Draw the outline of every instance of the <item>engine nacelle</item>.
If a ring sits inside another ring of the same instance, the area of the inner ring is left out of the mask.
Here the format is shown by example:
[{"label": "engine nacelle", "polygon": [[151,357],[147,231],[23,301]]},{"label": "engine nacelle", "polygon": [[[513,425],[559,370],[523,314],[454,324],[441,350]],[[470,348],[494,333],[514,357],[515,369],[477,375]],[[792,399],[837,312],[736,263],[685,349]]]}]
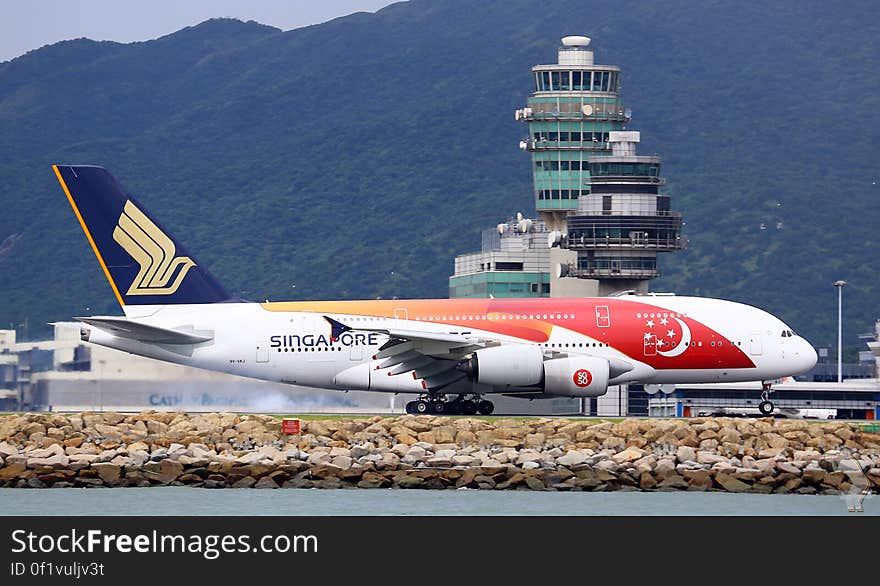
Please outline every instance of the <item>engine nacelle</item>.
[{"label": "engine nacelle", "polygon": [[544,380],[544,390],[545,394],[569,396],[586,397],[600,396],[607,392],[609,376],[609,362],[603,358],[582,356],[552,359],[543,362]]},{"label": "engine nacelle", "polygon": [[478,383],[496,386],[528,387],[540,385],[543,375],[543,352],[537,345],[511,344],[476,350],[470,360],[470,370],[473,377]]}]

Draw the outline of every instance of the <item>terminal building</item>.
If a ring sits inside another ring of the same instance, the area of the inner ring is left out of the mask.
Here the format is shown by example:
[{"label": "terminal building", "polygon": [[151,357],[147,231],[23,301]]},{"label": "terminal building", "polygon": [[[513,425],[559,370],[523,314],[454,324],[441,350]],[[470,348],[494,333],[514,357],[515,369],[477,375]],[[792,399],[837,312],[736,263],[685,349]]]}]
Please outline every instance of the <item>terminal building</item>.
[{"label": "terminal building", "polygon": [[284,413],[327,412],[375,412],[403,411],[403,401],[387,394],[316,389],[262,381],[163,362],[80,341],[79,323],[57,323],[51,340],[17,342],[15,330],[0,330],[0,411],[111,411],[134,412],[145,410],[170,411],[216,411]]}]

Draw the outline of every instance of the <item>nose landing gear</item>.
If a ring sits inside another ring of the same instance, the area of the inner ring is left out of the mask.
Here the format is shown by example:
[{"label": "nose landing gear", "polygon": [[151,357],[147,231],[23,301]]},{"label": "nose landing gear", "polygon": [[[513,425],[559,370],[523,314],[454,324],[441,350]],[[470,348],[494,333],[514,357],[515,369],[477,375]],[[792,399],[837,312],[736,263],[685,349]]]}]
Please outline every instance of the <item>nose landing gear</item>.
[{"label": "nose landing gear", "polygon": [[773,393],[770,383],[763,383],[762,386],[761,401],[758,407],[760,412],[764,415],[771,415],[774,410],[774,404],[770,400],[770,393]]}]

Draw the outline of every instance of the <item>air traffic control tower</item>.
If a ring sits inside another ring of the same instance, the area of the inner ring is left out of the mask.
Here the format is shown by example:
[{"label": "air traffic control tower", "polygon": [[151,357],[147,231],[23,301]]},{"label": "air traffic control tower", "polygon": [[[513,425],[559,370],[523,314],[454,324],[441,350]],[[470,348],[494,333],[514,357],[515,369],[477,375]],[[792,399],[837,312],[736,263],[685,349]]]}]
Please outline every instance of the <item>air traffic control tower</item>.
[{"label": "air traffic control tower", "polygon": [[450,297],[605,296],[628,290],[647,294],[649,280],[660,275],[657,265],[657,253],[684,249],[687,240],[681,236],[681,214],[671,211],[670,198],[663,191],[664,181],[660,174],[660,157],[636,155],[640,132],[625,129],[632,115],[620,99],[620,69],[616,66],[595,64],[588,36],[563,37],[556,64],[533,66],[534,90],[525,107],[515,112],[515,118],[528,124],[528,136],[520,142],[520,148],[531,153],[535,205],[540,219],[525,222],[521,217],[497,227],[497,236],[490,238],[483,234],[483,251],[455,257],[455,274],[450,277]]}]

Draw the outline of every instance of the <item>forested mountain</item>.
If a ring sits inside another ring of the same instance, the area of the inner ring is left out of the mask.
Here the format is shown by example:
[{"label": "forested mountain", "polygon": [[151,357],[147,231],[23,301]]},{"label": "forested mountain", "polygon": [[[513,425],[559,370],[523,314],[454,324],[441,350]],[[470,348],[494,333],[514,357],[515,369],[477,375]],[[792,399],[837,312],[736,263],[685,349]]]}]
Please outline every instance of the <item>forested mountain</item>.
[{"label": "forested mountain", "polygon": [[287,32],[253,22],[211,20],[152,41],[127,44],[80,39],[47,46],[0,65],[0,326],[28,321],[33,336],[44,322],[90,313],[117,312],[114,299],[49,167],[54,162],[107,166],[230,290],[254,300],[446,296],[454,255],[479,249],[481,230],[518,211],[534,214],[529,157],[516,147],[527,128],[512,116],[532,92],[530,66],[555,62],[559,38],[570,33],[591,35],[597,62],[622,66],[623,97],[635,114],[629,128],[642,131],[641,152],[661,154],[674,209],[684,212],[689,250],[660,257],[664,275],[652,289],[741,300],[773,311],[820,346],[836,340],[836,279],[847,279],[844,302],[850,344],[880,316],[880,284],[876,263],[880,202],[878,159],[878,40],[872,25],[880,16],[876,1],[709,1],[411,0],[371,14],[362,13]]}]

